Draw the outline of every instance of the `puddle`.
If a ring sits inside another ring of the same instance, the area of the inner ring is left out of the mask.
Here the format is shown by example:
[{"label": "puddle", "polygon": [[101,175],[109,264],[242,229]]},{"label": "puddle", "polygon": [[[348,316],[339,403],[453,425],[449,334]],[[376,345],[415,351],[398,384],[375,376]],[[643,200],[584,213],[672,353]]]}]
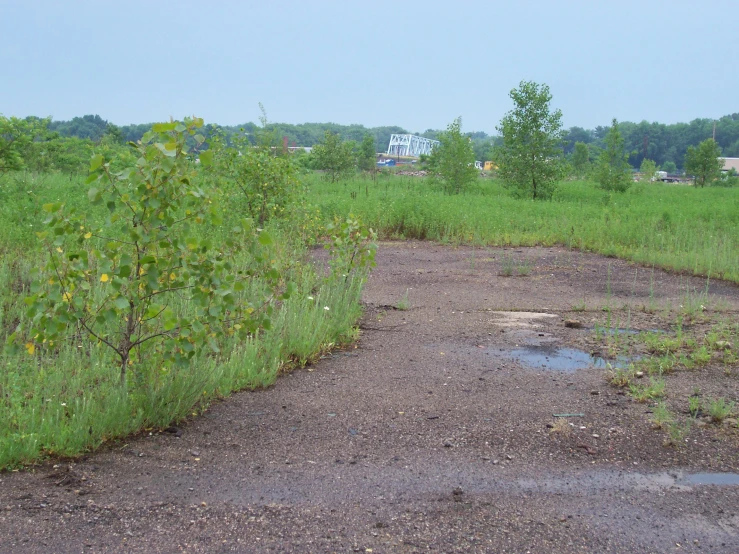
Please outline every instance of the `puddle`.
[{"label": "puddle", "polygon": [[614,328],[594,327],[590,327],[585,329],[597,334],[598,333],[606,335],[638,335],[641,331],[633,329],[621,328]]},{"label": "puddle", "polygon": [[516,328],[533,328],[542,326],[538,322],[544,320],[559,317],[555,314],[536,312],[523,312],[501,311],[495,311],[490,313],[496,318],[491,321],[499,327]]},{"label": "puddle", "polygon": [[615,336],[616,335],[638,335],[642,333],[655,333],[664,334],[665,332],[659,329],[649,329],[645,331],[629,328],[611,328],[600,326],[596,326],[594,327],[586,327],[585,330],[598,334]]},{"label": "puddle", "polygon": [[512,350],[504,354],[532,369],[541,369],[571,373],[588,367],[606,368],[608,363],[613,367],[623,367],[628,363],[628,359],[607,360],[601,357],[593,356],[581,350],[570,348],[553,348],[549,346],[530,346]]},{"label": "puddle", "polygon": [[686,475],[682,481],[684,483],[694,485],[708,485],[731,486],[739,486],[739,474],[735,473],[696,473]]},{"label": "puddle", "polygon": [[554,345],[549,343],[538,343],[524,345],[514,349],[496,346],[474,346],[447,344],[427,344],[426,347],[439,353],[439,355],[488,360],[492,358],[506,358],[515,360],[529,369],[555,371],[569,373],[590,367],[606,369],[609,363],[611,368],[622,368],[627,366],[633,359],[626,357],[619,357],[614,360],[592,355],[582,350],[571,348],[558,348]]}]

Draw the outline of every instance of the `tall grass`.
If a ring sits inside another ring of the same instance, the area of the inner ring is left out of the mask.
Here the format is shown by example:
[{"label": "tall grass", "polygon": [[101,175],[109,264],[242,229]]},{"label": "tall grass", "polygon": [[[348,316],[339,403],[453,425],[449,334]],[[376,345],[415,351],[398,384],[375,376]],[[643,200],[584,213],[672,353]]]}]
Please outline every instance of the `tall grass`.
[{"label": "tall grass", "polygon": [[443,242],[498,246],[563,245],[678,271],[721,278],[739,283],[739,188],[710,187],[703,189],[682,185],[636,184],[624,194],[606,193],[590,182],[563,182],[551,202],[514,199],[498,181],[482,178],[463,195],[446,195],[425,178],[381,175],[375,181],[358,178],[344,183],[333,184],[312,175],[310,186],[312,201],[320,205],[326,218],[351,211],[377,230],[382,238],[425,239]]},{"label": "tall grass", "polygon": [[[104,346],[74,337],[54,352],[13,355],[0,350],[0,469],[29,463],[49,455],[73,456],[91,449],[112,438],[121,437],[147,428],[160,428],[204,409],[213,400],[240,389],[263,387],[272,384],[281,370],[306,364],[331,347],[355,338],[355,324],[361,312],[360,295],[366,273],[362,271],[345,276],[335,276],[313,263],[300,233],[290,221],[270,228],[278,245],[273,254],[284,278],[298,285],[296,294],[277,304],[270,328],[245,341],[232,340],[221,347],[221,353],[202,353],[187,367],[165,366],[152,357],[132,371],[125,387],[120,385],[118,365]],[[35,231],[41,229],[41,203],[62,200],[72,205],[85,206],[85,188],[79,180],[51,175],[17,174],[0,182],[0,295],[0,343],[25,319],[23,298],[29,293],[29,271],[43,263],[44,253],[38,250]],[[241,216],[236,205],[222,228],[208,230],[215,242],[223,238],[233,219]],[[246,257],[233,262],[242,269],[249,263]],[[249,285],[256,290],[264,285],[257,277]],[[171,306],[176,310],[190,309],[184,304]]]},{"label": "tall grass", "polygon": [[[354,325],[361,311],[359,303],[363,279],[361,275],[346,280],[325,278],[320,272],[304,264],[297,279],[298,292],[280,306],[273,320],[272,327],[245,342],[235,342],[225,345],[222,357],[202,354],[187,368],[172,367],[164,372],[153,358],[133,375],[126,388],[121,387],[118,368],[104,348],[95,345],[70,343],[52,356],[0,355],[0,468],[26,463],[50,454],[72,456],[95,447],[110,438],[124,436],[142,429],[165,426],[205,407],[215,398],[225,396],[235,390],[268,386],[274,381],[282,368],[307,364],[324,350],[354,338]],[[0,288],[6,290],[13,283],[8,283],[7,261],[0,264]],[[23,315],[12,304],[5,314],[15,321]]]}]

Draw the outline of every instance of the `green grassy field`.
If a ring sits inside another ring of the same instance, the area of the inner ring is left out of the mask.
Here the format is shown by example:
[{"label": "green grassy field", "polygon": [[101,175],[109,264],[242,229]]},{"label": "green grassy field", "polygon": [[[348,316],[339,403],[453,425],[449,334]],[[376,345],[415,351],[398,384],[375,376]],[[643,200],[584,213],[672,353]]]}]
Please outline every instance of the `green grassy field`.
[{"label": "green grassy field", "polygon": [[[739,282],[739,189],[635,184],[626,194],[607,194],[588,182],[563,182],[551,203],[516,199],[495,180],[481,179],[463,195],[445,195],[427,178],[381,174],[375,179],[354,178],[333,185],[316,173],[303,176],[308,188],[307,205],[292,211],[293,221],[284,221],[269,228],[280,246],[275,253],[286,277],[297,284],[298,293],[280,305],[271,328],[248,341],[228,343],[220,355],[202,354],[189,367],[160,372],[155,359],[137,372],[124,389],[119,385],[119,371],[109,354],[93,344],[73,340],[53,353],[0,353],[0,468],[12,467],[53,455],[75,456],[108,440],[149,428],[161,427],[206,408],[210,401],[238,389],[265,386],[273,382],[281,368],[305,363],[336,343],[353,339],[364,274],[354,279],[329,279],[311,263],[306,245],[325,236],[324,224],[352,213],[377,230],[381,238],[434,240],[444,243],[504,246],[561,245],[629,259],[644,264]],[[31,269],[42,264],[45,257],[35,233],[43,228],[42,204],[61,201],[86,211],[95,219],[104,218],[104,211],[89,207],[84,178],[54,174],[15,173],[0,179],[0,341],[5,339],[25,317],[24,297],[29,293]],[[238,206],[230,204],[227,218],[237,215]],[[223,238],[223,229],[212,229],[214,239]]]},{"label": "green grassy field", "polygon": [[311,199],[321,207],[325,217],[352,212],[376,230],[382,238],[435,240],[440,242],[498,246],[561,245],[623,258],[672,270],[739,282],[739,189],[714,187],[702,189],[684,185],[636,184],[624,194],[606,193],[590,182],[563,182],[551,203],[513,198],[501,184],[491,179],[481,179],[465,194],[453,196],[444,194],[426,178],[380,174],[376,180],[356,178],[343,183],[331,184],[317,175],[310,176]]}]

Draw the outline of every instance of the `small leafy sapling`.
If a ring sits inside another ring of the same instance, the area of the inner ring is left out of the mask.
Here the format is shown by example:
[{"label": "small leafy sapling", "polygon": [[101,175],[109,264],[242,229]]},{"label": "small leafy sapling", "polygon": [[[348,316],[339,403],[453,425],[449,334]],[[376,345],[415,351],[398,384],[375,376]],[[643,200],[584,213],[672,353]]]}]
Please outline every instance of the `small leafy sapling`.
[{"label": "small leafy sapling", "polygon": [[376,165],[376,157],[377,157],[375,144],[375,140],[370,134],[365,134],[358,148],[357,155],[357,164],[359,169],[363,171],[371,171],[375,169]]},{"label": "small leafy sapling", "polygon": [[694,176],[694,182],[695,186],[703,187],[707,184],[710,184],[721,177],[721,171],[723,167],[723,160],[720,158],[721,154],[721,148],[711,137],[700,143],[697,147],[693,146],[688,146],[685,156],[685,172]]},{"label": "small leafy sapling", "polygon": [[[202,145],[202,118],[154,125],[135,147],[138,158],[135,166],[116,173],[99,154],[91,160],[88,197],[92,204],[106,206],[109,214],[100,227],[92,226],[84,215],[65,210],[62,203],[45,204],[47,230],[38,234],[48,250],[48,263],[35,273],[30,296],[26,299],[30,329],[16,331],[8,341],[16,347],[24,335],[29,355],[39,349],[55,349],[73,335],[107,347],[117,361],[123,386],[128,371],[144,360],[160,359],[164,370],[171,364],[187,365],[200,350],[220,351],[219,342],[228,335],[245,336],[269,325],[272,300],[280,286],[280,273],[270,266],[267,250],[273,241],[267,234],[254,232],[246,219],[221,246],[212,244],[202,226],[221,224],[220,209],[211,192],[198,186],[196,166],[188,156],[187,139]],[[263,276],[269,285],[259,298],[244,298],[247,282],[255,272],[235,266],[234,255],[247,248],[257,267],[268,267]],[[205,151],[200,157],[202,166],[211,163],[211,155]],[[283,296],[292,292],[289,286]]]},{"label": "small leafy sapling", "polygon": [[315,161],[316,168],[325,171],[330,181],[334,183],[352,172],[355,167],[355,160],[353,144],[349,142],[344,142],[339,135],[326,130],[322,141],[315,145],[312,150],[311,155]]},{"label": "small leafy sapling", "polygon": [[620,132],[617,120],[614,117],[612,124],[605,138],[605,148],[600,154],[595,170],[595,176],[602,189],[607,191],[624,192],[630,187],[632,183],[631,168],[628,162],[628,153],[626,153],[624,146],[625,142]]},{"label": "small leafy sapling", "polygon": [[209,151],[213,153],[213,165],[207,170],[223,193],[230,196],[230,204],[232,210],[242,210],[244,215],[253,219],[260,226],[275,218],[286,218],[291,215],[291,211],[299,202],[304,192],[297,175],[297,168],[291,157],[279,155],[280,150],[272,147],[265,137],[266,131],[258,133],[259,146],[253,147],[245,134],[238,134],[229,138],[232,146],[228,146],[224,137],[217,134],[209,140]]},{"label": "small leafy sapling", "polygon": [[458,194],[466,191],[477,178],[478,172],[474,165],[475,155],[470,138],[461,133],[461,116],[448,125],[446,130],[438,135],[439,145],[434,148],[430,156],[429,165],[437,176],[445,192],[449,194]]},{"label": "small leafy sapling", "polygon": [[557,182],[564,176],[566,169],[563,159],[562,138],[562,112],[558,109],[554,110],[549,106],[552,96],[547,85],[523,80],[517,89],[511,90],[509,94],[514,103],[514,108],[505,115],[497,128],[503,140],[494,150],[494,158],[499,167],[498,172],[505,185],[513,190],[518,196],[535,199],[551,199],[556,189]]},{"label": "small leafy sapling", "polygon": [[647,182],[651,182],[655,180],[657,172],[659,168],[654,161],[646,158],[644,158],[641,163],[640,168],[640,172],[642,175],[641,179]]},{"label": "small leafy sapling", "polygon": [[358,219],[351,215],[343,220],[338,219],[326,227],[331,236],[331,241],[324,247],[331,252],[331,274],[333,278],[341,278],[347,281],[350,275],[360,272],[366,274],[375,264],[375,258],[377,247],[376,242],[376,232],[362,224]]}]

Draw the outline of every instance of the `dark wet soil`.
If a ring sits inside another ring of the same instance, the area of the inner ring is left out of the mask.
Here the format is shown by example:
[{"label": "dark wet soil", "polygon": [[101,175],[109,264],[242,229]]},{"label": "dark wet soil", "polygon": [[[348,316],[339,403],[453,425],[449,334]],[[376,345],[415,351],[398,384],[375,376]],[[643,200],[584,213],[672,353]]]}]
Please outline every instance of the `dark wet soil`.
[{"label": "dark wet soil", "polygon": [[[739,435],[732,425],[694,425],[677,446],[665,446],[665,431],[652,429],[650,403],[640,404],[605,381],[606,364],[644,354],[637,345],[603,337],[632,336],[634,331],[659,329],[672,333],[676,309],[696,299],[705,305],[692,325],[698,330],[718,320],[735,321],[739,307],[739,287],[676,275],[594,255],[554,247],[510,250],[457,248],[414,242],[381,245],[376,269],[367,286],[361,339],[355,347],[333,353],[312,367],[283,376],[268,390],[236,394],[192,422],[113,445],[82,460],[0,475],[0,552],[27,552],[735,552],[739,551]],[[739,368],[712,362],[700,370],[679,371],[667,378],[667,403],[674,411],[687,410],[687,399],[697,386],[706,395],[739,398]],[[524,275],[503,276],[505,259],[520,262]]]}]

